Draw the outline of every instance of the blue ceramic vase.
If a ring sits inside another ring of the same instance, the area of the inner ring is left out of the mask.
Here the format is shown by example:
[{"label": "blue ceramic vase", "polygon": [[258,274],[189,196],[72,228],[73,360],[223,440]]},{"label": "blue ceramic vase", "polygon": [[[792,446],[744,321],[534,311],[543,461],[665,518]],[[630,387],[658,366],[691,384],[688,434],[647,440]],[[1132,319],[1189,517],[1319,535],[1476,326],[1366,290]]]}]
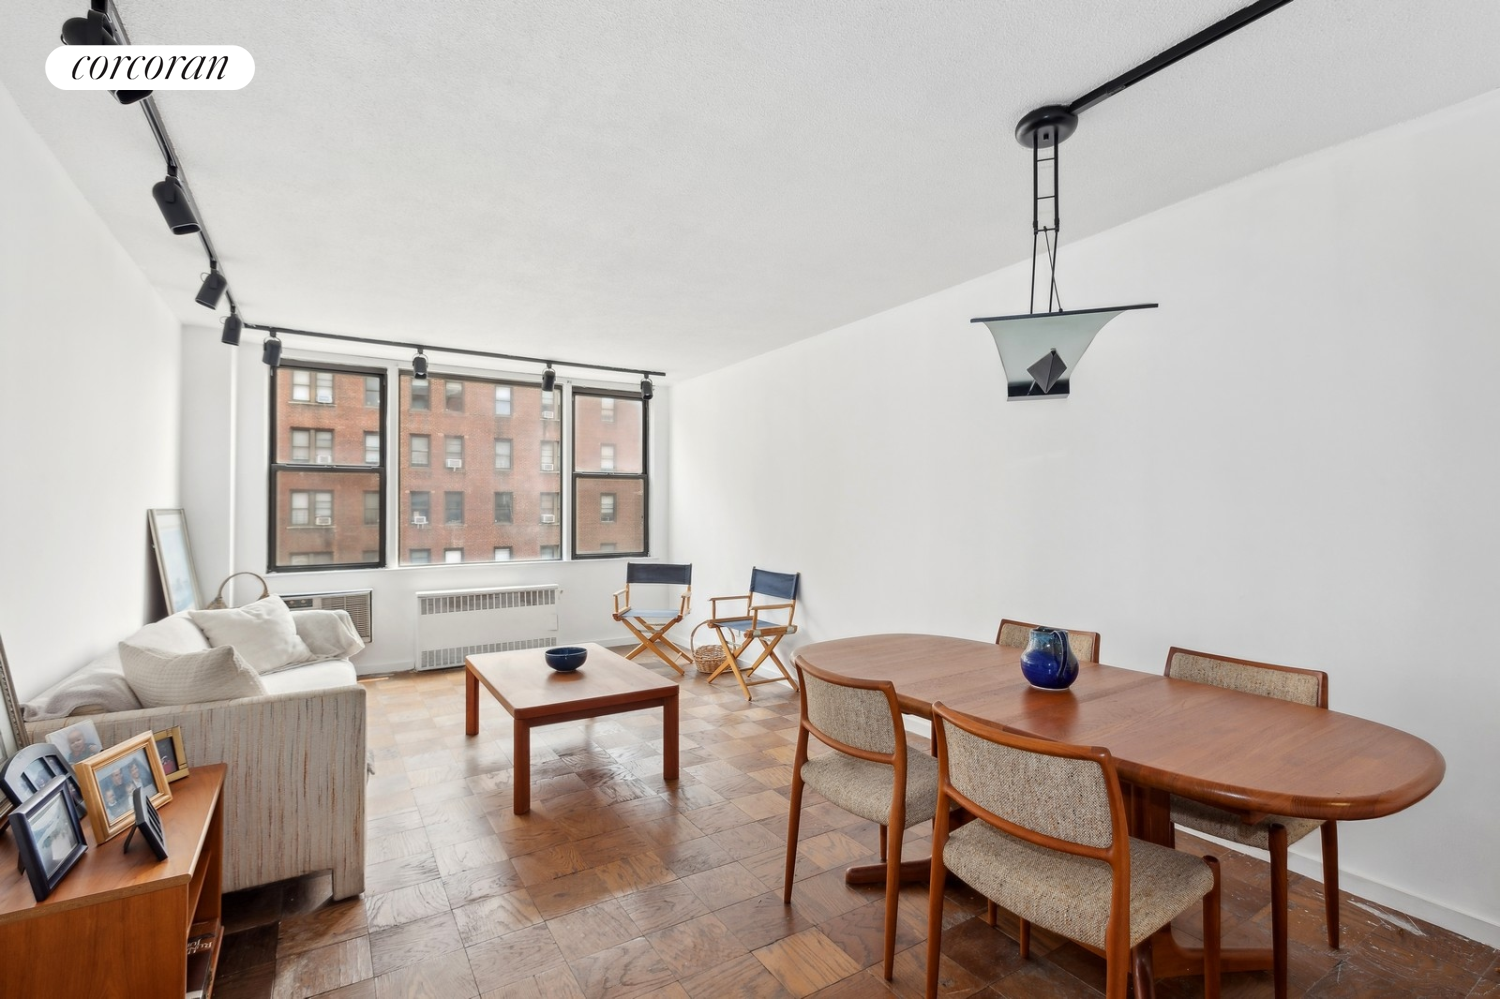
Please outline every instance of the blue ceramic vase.
[{"label": "blue ceramic vase", "polygon": [[1024,677],[1034,687],[1047,690],[1062,690],[1068,688],[1078,676],[1079,669],[1078,660],[1070,645],[1068,633],[1061,629],[1038,627],[1031,630],[1028,644],[1021,656],[1021,669]]}]

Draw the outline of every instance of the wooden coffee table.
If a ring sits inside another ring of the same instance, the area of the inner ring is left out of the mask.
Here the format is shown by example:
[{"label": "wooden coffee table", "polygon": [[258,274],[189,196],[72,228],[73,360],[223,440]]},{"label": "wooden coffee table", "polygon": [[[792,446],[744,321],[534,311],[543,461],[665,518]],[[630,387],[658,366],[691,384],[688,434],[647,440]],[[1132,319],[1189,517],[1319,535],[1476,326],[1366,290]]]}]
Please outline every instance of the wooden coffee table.
[{"label": "wooden coffee table", "polygon": [[678,779],[679,759],[678,685],[596,644],[586,644],[588,659],[576,672],[560,673],[547,666],[541,649],[466,656],[466,735],[478,735],[479,689],[481,682],[513,717],[514,814],[526,814],[530,807],[530,731],[534,727],[657,707],[663,708],[663,778],[670,781]]}]

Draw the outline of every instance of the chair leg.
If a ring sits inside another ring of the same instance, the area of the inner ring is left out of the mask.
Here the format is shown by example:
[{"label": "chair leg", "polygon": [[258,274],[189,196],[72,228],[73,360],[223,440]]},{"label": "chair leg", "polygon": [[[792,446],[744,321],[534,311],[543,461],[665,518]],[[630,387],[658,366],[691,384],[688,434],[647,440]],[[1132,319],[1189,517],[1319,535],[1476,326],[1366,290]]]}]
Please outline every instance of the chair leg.
[{"label": "chair leg", "polygon": [[1270,828],[1269,849],[1271,868],[1273,977],[1275,999],[1288,999],[1288,841],[1285,827],[1274,823]]},{"label": "chair leg", "polygon": [[1149,940],[1131,949],[1131,973],[1136,999],[1155,999],[1154,980],[1152,969],[1152,949]]},{"label": "chair leg", "polygon": [[1203,900],[1204,966],[1204,999],[1219,999],[1221,980],[1221,874],[1219,861],[1214,856],[1205,856],[1205,861],[1213,874],[1213,887]]},{"label": "chair leg", "polygon": [[995,927],[997,923],[998,913],[998,906],[994,901],[987,899],[986,913],[985,918],[987,924],[991,927]]},{"label": "chair leg", "polygon": [[890,838],[888,858],[886,862],[887,873],[886,880],[886,904],[884,926],[884,954],[883,973],[886,981],[891,981],[893,977],[894,949],[901,883],[900,865],[903,835],[903,830],[895,830]]},{"label": "chair leg", "polygon": [[937,992],[939,973],[945,882],[947,872],[942,860],[942,840],[946,840],[947,828],[935,829],[929,883],[928,947],[927,957],[926,999],[935,999]]},{"label": "chair leg", "polygon": [[1325,899],[1325,910],[1327,933],[1330,948],[1336,950],[1340,947],[1340,898],[1336,823],[1331,820],[1325,822],[1321,828],[1323,876]]},{"label": "chair leg", "polygon": [[1106,999],[1127,999],[1129,981],[1131,974],[1131,952],[1127,950],[1117,956],[1110,953],[1110,948],[1106,945]]},{"label": "chair leg", "polygon": [[883,863],[887,860],[888,842],[888,827],[885,825],[879,825],[879,859]]},{"label": "chair leg", "polygon": [[1030,934],[1031,926],[1030,922],[1023,918],[1019,920],[1018,935],[1018,946],[1020,957],[1024,960],[1029,959]]},{"label": "chair leg", "polygon": [[798,746],[794,759],[792,780],[790,796],[783,900],[784,904],[790,904],[795,868],[803,790],[803,781],[800,771],[807,754],[807,732],[802,728],[799,732]]}]

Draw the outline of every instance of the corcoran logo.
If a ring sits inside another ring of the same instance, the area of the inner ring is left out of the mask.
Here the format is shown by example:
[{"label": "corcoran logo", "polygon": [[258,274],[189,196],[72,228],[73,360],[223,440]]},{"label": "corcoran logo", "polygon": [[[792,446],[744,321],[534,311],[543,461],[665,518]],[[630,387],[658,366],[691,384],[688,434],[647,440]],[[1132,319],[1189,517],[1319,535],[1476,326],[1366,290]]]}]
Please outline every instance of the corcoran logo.
[{"label": "corcoran logo", "polygon": [[46,62],[46,76],[55,87],[66,90],[144,91],[155,90],[237,90],[247,86],[255,73],[254,59],[243,47],[230,45],[152,45],[72,44],[60,46],[50,53]]}]

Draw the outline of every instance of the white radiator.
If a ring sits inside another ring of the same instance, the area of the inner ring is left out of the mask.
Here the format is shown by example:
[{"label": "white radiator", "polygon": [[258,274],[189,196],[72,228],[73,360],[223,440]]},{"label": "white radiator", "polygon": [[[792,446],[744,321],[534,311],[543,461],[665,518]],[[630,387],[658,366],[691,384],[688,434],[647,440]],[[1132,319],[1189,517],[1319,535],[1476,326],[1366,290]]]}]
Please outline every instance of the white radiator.
[{"label": "white radiator", "polygon": [[463,666],[465,657],[474,654],[556,646],[558,633],[557,600],[562,588],[557,583],[527,586],[417,592],[414,669],[427,670]]}]

